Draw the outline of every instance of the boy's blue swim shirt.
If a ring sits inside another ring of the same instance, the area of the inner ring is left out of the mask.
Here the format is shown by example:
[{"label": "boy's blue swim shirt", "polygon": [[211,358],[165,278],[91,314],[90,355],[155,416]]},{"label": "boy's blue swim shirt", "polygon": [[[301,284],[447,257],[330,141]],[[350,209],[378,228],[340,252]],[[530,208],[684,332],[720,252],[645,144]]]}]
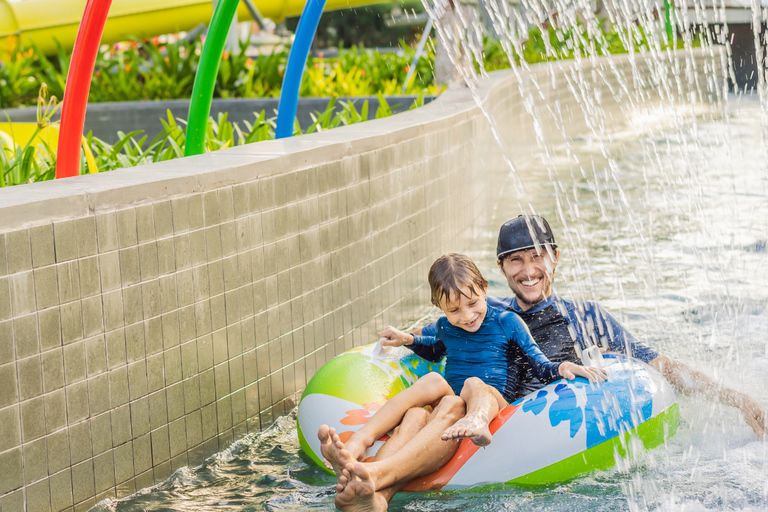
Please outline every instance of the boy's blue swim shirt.
[{"label": "boy's blue swim shirt", "polygon": [[537,379],[543,382],[551,382],[560,378],[558,371],[559,363],[550,362],[535,343],[527,327],[517,314],[489,306],[484,320],[477,332],[469,332],[450,324],[444,316],[436,322],[435,336],[414,336],[414,343],[411,347],[418,354],[421,348],[426,348],[431,355],[438,357],[446,355],[445,378],[456,394],[460,394],[466,378],[477,377],[498,390],[508,402],[515,396],[517,381],[509,379],[509,368],[516,366],[516,352],[511,348],[518,347],[522,349]]}]

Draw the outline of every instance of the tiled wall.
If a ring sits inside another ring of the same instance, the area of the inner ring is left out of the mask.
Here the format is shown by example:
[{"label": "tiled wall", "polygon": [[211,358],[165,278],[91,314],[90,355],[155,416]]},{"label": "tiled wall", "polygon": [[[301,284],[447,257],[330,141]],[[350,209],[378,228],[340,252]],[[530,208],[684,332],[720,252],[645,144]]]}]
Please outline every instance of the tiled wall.
[{"label": "tiled wall", "polygon": [[[454,90],[422,111],[290,141],[275,141],[164,164],[0,191],[0,511],[86,510],[104,498],[125,496],[167,478],[178,467],[197,464],[248,432],[258,431],[293,408],[297,397],[315,370],[339,352],[375,340],[375,333],[389,323],[402,324],[429,304],[425,275],[433,259],[447,250],[471,250],[476,230],[487,211],[494,184],[485,179],[484,166],[498,165],[498,152],[488,125],[466,90]],[[503,74],[482,91],[492,109],[509,108],[516,116],[496,116],[518,141],[533,138],[512,75]]]}]

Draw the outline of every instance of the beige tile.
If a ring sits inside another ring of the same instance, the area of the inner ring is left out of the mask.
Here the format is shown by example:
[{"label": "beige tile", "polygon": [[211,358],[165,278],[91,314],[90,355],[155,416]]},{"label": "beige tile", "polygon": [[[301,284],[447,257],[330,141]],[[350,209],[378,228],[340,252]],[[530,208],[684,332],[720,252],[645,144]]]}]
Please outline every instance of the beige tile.
[{"label": "beige tile", "polygon": [[0,278],[0,321],[6,320],[12,318],[11,295],[9,278],[5,277]]},{"label": "beige tile", "polygon": [[178,198],[171,199],[171,208],[173,228],[174,233],[186,232],[189,228],[189,218],[187,205],[188,201],[186,197],[180,197]]},{"label": "beige tile", "polygon": [[32,264],[30,238],[30,234],[28,229],[22,229],[6,233],[6,242],[8,270],[11,275],[12,274],[32,269]]},{"label": "beige tile", "polygon": [[222,261],[215,261],[208,264],[209,284],[210,295],[213,297],[224,292],[224,283],[223,274]]},{"label": "beige tile", "polygon": [[135,210],[137,233],[137,238],[139,244],[155,239],[155,231],[153,206],[150,204],[136,206]]},{"label": "beige tile", "polygon": [[147,358],[147,368],[148,392],[152,393],[163,388],[165,386],[164,363],[164,357],[162,353],[160,353]]},{"label": "beige tile", "polygon": [[71,261],[60,264],[56,266],[58,278],[58,287],[60,303],[64,304],[80,298],[79,269],[78,261]]},{"label": "beige tile", "polygon": [[166,384],[170,385],[181,381],[182,376],[181,361],[181,353],[179,347],[174,347],[164,352],[165,378]]},{"label": "beige tile", "polygon": [[121,483],[131,479],[134,475],[134,465],[132,443],[130,442],[119,446],[114,449],[113,453],[115,469],[115,475],[116,483]]},{"label": "beige tile", "polygon": [[141,286],[143,317],[148,319],[160,315],[162,311],[161,306],[161,295],[159,281],[156,279],[148,282],[144,282]]},{"label": "beige tile", "polygon": [[78,257],[82,258],[95,255],[98,249],[97,245],[96,226],[95,217],[88,217],[78,219],[74,221],[74,225]]},{"label": "beige tile", "polygon": [[80,284],[80,288],[82,297],[91,297],[100,293],[101,289],[99,267],[99,260],[95,255],[78,260],[78,264]]},{"label": "beige tile", "polygon": [[170,459],[170,443],[168,431],[168,427],[164,426],[156,430],[151,433],[152,455],[152,460],[154,467]]},{"label": "beige tile", "polygon": [[[38,334],[38,330],[37,315],[33,314],[27,316],[14,319],[13,324],[14,335],[13,336],[15,342],[16,356],[19,359],[28,357],[39,353],[40,349]],[[10,338],[0,338],[4,339],[8,346],[11,346]]]},{"label": "beige tile", "polygon": [[189,241],[190,257],[191,266],[201,265],[207,262],[206,237],[206,233],[204,229],[202,229],[191,232],[188,237]]},{"label": "beige tile", "polygon": [[72,475],[73,495],[75,503],[83,501],[95,494],[94,483],[94,478],[93,461],[89,460],[71,468]]},{"label": "beige tile", "polygon": [[17,403],[18,399],[18,385],[16,369],[16,365],[13,363],[2,365],[0,365],[0,408]]},{"label": "beige tile", "polygon": [[121,286],[120,263],[120,256],[118,252],[115,251],[98,255],[98,262],[100,281],[103,292],[118,290]]},{"label": "beige tile", "polygon": [[200,408],[201,404],[200,400],[199,385],[199,379],[197,375],[193,377],[183,381],[184,404],[185,412],[187,414]]},{"label": "beige tile", "polygon": [[87,418],[89,414],[88,394],[86,380],[66,387],[67,409],[67,419],[69,426]]},{"label": "beige tile", "polygon": [[130,405],[124,405],[119,407],[113,408],[110,412],[110,416],[112,432],[112,446],[116,447],[131,440],[132,439],[131,426]]},{"label": "beige tile", "polygon": [[167,313],[176,309],[178,306],[176,299],[176,275],[171,275],[169,276],[163,276],[157,281],[160,292],[160,305],[162,313]]},{"label": "beige tile", "polygon": [[151,241],[151,242],[140,245],[138,249],[140,266],[140,272],[141,280],[145,281],[157,278],[159,273],[158,249],[156,241]]},{"label": "beige tile", "polygon": [[175,274],[176,282],[175,289],[179,308],[180,307],[187,306],[193,304],[195,299],[194,280],[194,270],[185,270]]},{"label": "beige tile", "polygon": [[66,395],[64,389],[59,389],[44,395],[45,421],[46,432],[49,434],[66,426]]},{"label": "beige tile", "polygon": [[155,235],[158,238],[169,236],[173,234],[173,219],[172,214],[171,201],[167,200],[156,202],[152,204],[154,221]]},{"label": "beige tile", "polygon": [[123,294],[120,289],[115,291],[102,294],[103,313],[105,330],[110,331],[121,327],[125,325],[124,320]]},{"label": "beige tile", "polygon": [[[184,270],[192,268],[192,253],[190,236],[186,234],[173,236],[173,251],[175,258],[175,266],[176,270]],[[167,254],[160,254],[161,262],[162,264],[162,259],[168,256]]]},{"label": "beige tile", "polygon": [[237,249],[237,243],[236,226],[234,221],[230,221],[221,225],[220,231],[221,241],[221,250],[223,256],[230,256],[235,254]]},{"label": "beige tile", "polygon": [[136,211],[134,208],[125,208],[116,212],[117,224],[118,244],[121,249],[127,247],[136,245],[138,243]]},{"label": "beige tile", "polygon": [[211,332],[211,312],[209,300],[204,301],[195,303],[195,327],[197,336],[203,336]]},{"label": "beige tile", "polygon": [[[179,345],[180,341],[180,335],[179,314],[176,310],[170,313],[164,314],[161,319],[161,327],[162,347],[166,349]],[[193,310],[191,308],[187,308],[189,313],[194,314]],[[194,327],[194,320],[190,322],[192,327]],[[193,332],[190,337],[194,337]]]},{"label": "beige tile", "polygon": [[43,391],[42,380],[41,362],[39,356],[34,356],[17,362],[17,369],[19,388],[19,396],[20,400],[26,400],[30,398],[36,397],[41,395]]},{"label": "beige tile", "polygon": [[222,294],[211,297],[210,302],[211,328],[213,331],[221,329],[226,326],[226,313],[225,298],[223,294]]},{"label": "beige tile", "polygon": [[88,380],[89,407],[90,415],[92,416],[100,414],[109,410],[110,406],[109,387],[108,374],[102,374]]},{"label": "beige tile", "polygon": [[188,415],[184,418],[187,444],[187,449],[192,448],[198,445],[202,442],[202,428],[201,415],[200,411],[196,411]]},{"label": "beige tile", "polygon": [[97,233],[98,249],[100,253],[104,253],[118,249],[117,227],[116,216],[115,212],[108,212],[95,215],[96,221]]},{"label": "beige tile", "polygon": [[38,312],[38,317],[40,336],[41,349],[45,351],[62,345],[61,336],[61,332],[60,311],[58,307]]},{"label": "beige tile", "polygon": [[119,330],[108,332],[105,336],[106,356],[107,368],[112,369],[126,363],[126,347],[124,329],[117,329]]},{"label": "beige tile", "polygon": [[131,429],[134,440],[148,433],[150,429],[149,416],[149,405],[147,396],[132,402],[130,405],[131,417]]},{"label": "beige tile", "polygon": [[219,212],[218,197],[217,191],[211,191],[203,193],[202,200],[205,226],[209,226],[218,225],[221,221]]},{"label": "beige tile", "polygon": [[11,296],[12,311],[14,316],[20,316],[34,312],[36,308],[35,301],[34,280],[32,270],[20,273],[12,274],[9,279]]},{"label": "beige tile", "polygon": [[111,416],[109,412],[105,414],[101,414],[91,419],[90,422],[92,445],[94,456],[103,453],[112,448],[113,439],[112,435]]},{"label": "beige tile", "polygon": [[243,184],[234,185],[232,188],[234,214],[235,218],[239,218],[248,215],[249,211],[248,196],[248,184],[242,183]]},{"label": "beige tile", "polygon": [[141,360],[134,363],[129,363],[128,368],[129,394],[132,401],[145,396],[148,394],[148,386],[146,364],[145,360]]},{"label": "beige tile", "polygon": [[150,469],[152,464],[151,447],[151,442],[150,435],[148,434],[133,440],[134,464],[134,469],[136,474],[139,474]]},{"label": "beige tile", "polygon": [[82,308],[80,300],[60,306],[62,344],[67,345],[83,338],[83,331]]},{"label": "beige tile", "polygon": [[26,508],[27,512],[50,512],[51,508],[51,500],[49,484],[48,480],[46,479],[29,485],[25,488],[26,500]]},{"label": "beige tile", "polygon": [[0,410],[0,452],[8,450],[21,445],[20,415],[18,406],[14,405]]},{"label": "beige tile", "polygon": [[67,430],[60,430],[60,431],[47,435],[48,465],[49,474],[54,474],[70,466],[69,434]]},{"label": "beige tile", "polygon": [[83,341],[78,341],[64,347],[63,351],[64,359],[65,381],[69,384],[83,380],[86,376],[85,345]]},{"label": "beige tile", "polygon": [[122,366],[110,371],[109,373],[110,393],[110,401],[112,409],[129,402],[129,391],[127,367]]},{"label": "beige tile", "polygon": [[81,303],[83,318],[83,325],[84,337],[89,338],[97,335],[101,335],[104,331],[102,297],[100,296],[96,296],[83,299]]},{"label": "beige tile", "polygon": [[108,452],[98,456],[93,459],[95,482],[95,490],[97,494],[104,491],[115,485],[115,466],[112,452]]},{"label": "beige tile", "polygon": [[169,421],[173,421],[183,416],[184,414],[184,402],[183,383],[177,383],[169,386],[166,390],[166,395],[168,411],[168,417]]},{"label": "beige tile", "polygon": [[72,487],[71,470],[66,470],[51,476],[49,480],[51,493],[51,507],[54,512],[59,512],[73,505]]},{"label": "beige tile", "polygon": [[[175,249],[174,238],[165,238],[167,239],[157,240],[156,247],[158,266],[158,274],[161,276],[174,272],[176,269],[176,251]],[[188,237],[183,237],[187,240],[188,240]]]},{"label": "beige tile", "polygon": [[62,262],[69,261],[77,258],[77,250],[74,221],[65,221],[57,222],[53,224],[54,231],[56,262]]},{"label": "beige tile", "polygon": [[212,438],[219,432],[218,423],[216,412],[216,404],[211,404],[201,409],[202,431],[202,436],[204,441]]},{"label": "beige tile", "polygon": [[143,313],[142,286],[140,284],[129,287],[123,289],[123,309],[125,325],[130,325],[140,321],[144,318]]},{"label": "beige tile", "polygon": [[200,373],[199,377],[200,381],[200,396],[201,404],[205,406],[215,401],[216,397],[216,389],[213,368]]},{"label": "beige tile", "polygon": [[0,276],[6,276],[8,272],[7,256],[6,245],[6,236],[3,232],[0,236]]},{"label": "beige tile", "polygon": [[139,256],[139,251],[138,247],[130,247],[119,250],[119,259],[121,282],[123,286],[127,286],[136,284],[140,282],[141,278]]},{"label": "beige tile", "polygon": [[38,397],[22,403],[20,408],[21,416],[21,427],[22,439],[25,443],[41,437],[45,434],[45,425],[44,402],[43,397]]},{"label": "beige tile", "polygon": [[195,300],[199,301],[209,297],[210,296],[209,277],[208,268],[206,264],[192,269],[192,280]]},{"label": "beige tile", "polygon": [[224,363],[214,367],[214,372],[216,396],[217,400],[228,395],[230,392],[230,386],[229,369],[228,364]]},{"label": "beige tile", "polygon": [[69,427],[69,435],[71,459],[71,464],[76,464],[92,457],[92,449],[90,423],[86,421],[78,423]]}]

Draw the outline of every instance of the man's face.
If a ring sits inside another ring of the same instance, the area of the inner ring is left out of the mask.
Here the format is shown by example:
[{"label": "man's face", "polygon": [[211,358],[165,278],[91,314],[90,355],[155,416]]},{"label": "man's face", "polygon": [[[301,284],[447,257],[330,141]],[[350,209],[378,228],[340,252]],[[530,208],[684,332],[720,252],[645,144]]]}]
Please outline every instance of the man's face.
[{"label": "man's face", "polygon": [[521,309],[525,311],[549,297],[555,268],[559,258],[559,249],[553,249],[554,259],[543,249],[539,252],[535,248],[512,253],[499,262],[499,266],[516,298]]}]

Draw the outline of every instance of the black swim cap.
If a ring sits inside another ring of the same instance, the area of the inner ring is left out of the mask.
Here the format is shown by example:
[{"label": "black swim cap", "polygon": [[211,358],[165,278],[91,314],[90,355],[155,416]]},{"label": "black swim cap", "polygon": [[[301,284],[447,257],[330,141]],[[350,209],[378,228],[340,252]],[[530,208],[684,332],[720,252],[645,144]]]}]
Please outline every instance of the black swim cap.
[{"label": "black swim cap", "polygon": [[522,215],[505,223],[501,228],[499,234],[497,248],[497,259],[500,260],[505,256],[511,253],[523,250],[534,248],[537,244],[541,246],[547,244],[553,248],[557,247],[552,231],[548,223],[544,218],[537,215]]}]

